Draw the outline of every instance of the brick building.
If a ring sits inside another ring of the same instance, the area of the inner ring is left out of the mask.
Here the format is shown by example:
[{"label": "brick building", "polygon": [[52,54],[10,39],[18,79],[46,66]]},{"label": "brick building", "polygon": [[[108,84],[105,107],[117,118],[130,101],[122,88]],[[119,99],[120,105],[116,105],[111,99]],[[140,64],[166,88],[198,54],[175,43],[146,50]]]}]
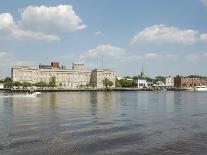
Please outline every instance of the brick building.
[{"label": "brick building", "polygon": [[184,88],[195,87],[199,85],[206,85],[207,87],[207,78],[197,78],[181,77],[175,77],[174,80],[174,86],[178,88]]}]

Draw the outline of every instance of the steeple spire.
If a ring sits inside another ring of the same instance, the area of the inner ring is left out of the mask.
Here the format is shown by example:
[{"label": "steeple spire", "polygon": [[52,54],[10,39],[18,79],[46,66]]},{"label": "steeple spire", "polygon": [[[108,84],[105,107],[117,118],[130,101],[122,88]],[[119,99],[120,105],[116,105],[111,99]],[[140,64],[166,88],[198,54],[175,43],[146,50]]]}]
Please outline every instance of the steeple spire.
[{"label": "steeple spire", "polygon": [[142,66],[141,76],[144,76],[144,72],[143,65]]}]

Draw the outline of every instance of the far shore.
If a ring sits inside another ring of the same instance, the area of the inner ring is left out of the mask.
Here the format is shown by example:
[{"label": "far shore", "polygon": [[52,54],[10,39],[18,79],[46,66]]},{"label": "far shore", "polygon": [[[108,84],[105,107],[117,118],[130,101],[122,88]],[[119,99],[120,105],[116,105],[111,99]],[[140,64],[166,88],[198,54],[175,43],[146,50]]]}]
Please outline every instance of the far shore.
[{"label": "far shore", "polygon": [[[78,91],[76,92],[89,91],[157,91],[161,90],[162,92],[162,89],[146,88],[141,88],[143,89],[139,88],[100,88],[102,89],[94,88],[88,88],[74,89],[70,89],[54,88],[42,88],[44,89],[39,88],[37,89],[32,89],[33,91],[44,92],[73,92]],[[30,89],[19,89],[3,88],[5,89],[0,89],[0,91],[5,92],[15,93],[19,93],[28,92],[32,90]],[[170,88],[172,89],[165,89],[163,90],[172,91],[183,91],[186,89],[181,89],[173,88],[175,89]]]}]

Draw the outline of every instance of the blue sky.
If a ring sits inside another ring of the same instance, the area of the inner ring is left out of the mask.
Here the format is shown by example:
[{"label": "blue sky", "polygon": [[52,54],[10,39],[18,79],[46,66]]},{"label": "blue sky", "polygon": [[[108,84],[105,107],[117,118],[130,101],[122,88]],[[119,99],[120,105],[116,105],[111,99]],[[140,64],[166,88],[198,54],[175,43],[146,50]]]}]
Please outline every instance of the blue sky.
[{"label": "blue sky", "polygon": [[10,67],[14,65],[29,65],[48,64],[52,61],[56,60],[70,68],[73,61],[82,61],[86,63],[87,68],[101,68],[101,58],[103,55],[105,68],[114,68],[117,72],[118,76],[131,75],[135,75],[139,73],[143,65],[147,76],[165,75],[163,76],[182,74],[182,75],[195,74],[207,75],[207,0],[175,0],[171,1],[161,0],[121,0],[66,0],[51,1],[37,0],[30,1],[22,0],[15,1],[9,0],[0,0],[0,77],[4,77],[10,75]]}]

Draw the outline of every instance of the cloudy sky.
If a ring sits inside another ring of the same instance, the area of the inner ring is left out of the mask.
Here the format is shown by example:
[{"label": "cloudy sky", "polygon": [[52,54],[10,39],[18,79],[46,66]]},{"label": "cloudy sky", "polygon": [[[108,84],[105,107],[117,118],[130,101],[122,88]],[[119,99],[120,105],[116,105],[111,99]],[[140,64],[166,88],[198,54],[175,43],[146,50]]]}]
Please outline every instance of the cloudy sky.
[{"label": "cloudy sky", "polygon": [[103,55],[103,67],[116,69],[119,76],[130,75],[135,75],[139,73],[143,64],[146,74],[150,76],[163,75],[175,75],[180,74],[184,75],[191,74],[198,74],[207,75],[207,0],[175,0],[171,1],[161,0],[98,0],[33,0],[29,1],[25,0],[18,0],[18,2],[11,0],[0,0],[0,77],[4,77],[10,75],[10,67],[14,65],[29,65],[48,64],[52,61],[58,61],[70,68],[73,61],[81,61],[85,62],[88,68],[100,68]]}]

